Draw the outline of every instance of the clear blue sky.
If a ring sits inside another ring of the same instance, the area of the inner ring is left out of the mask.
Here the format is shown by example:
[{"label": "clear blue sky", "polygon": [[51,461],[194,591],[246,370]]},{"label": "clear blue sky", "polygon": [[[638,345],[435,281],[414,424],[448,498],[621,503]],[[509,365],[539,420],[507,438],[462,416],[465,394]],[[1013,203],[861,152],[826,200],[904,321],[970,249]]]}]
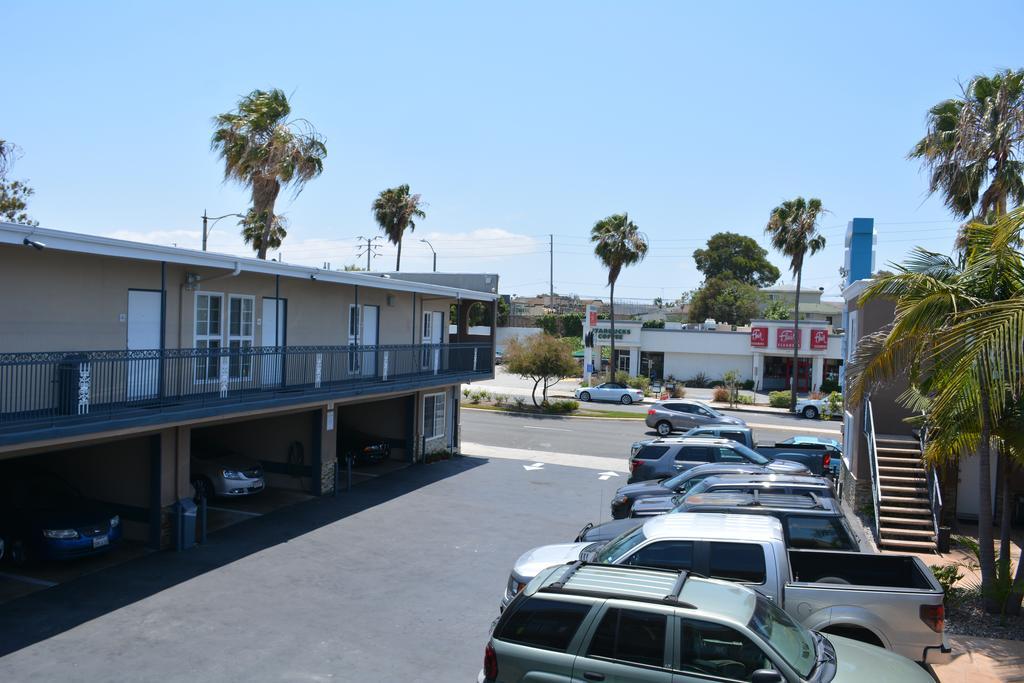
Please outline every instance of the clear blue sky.
[{"label": "clear blue sky", "polygon": [[[805,283],[837,293],[844,226],[853,215],[877,219],[880,266],[918,243],[948,251],[956,226],[937,198],[926,199],[926,177],[904,156],[923,131],[927,107],[958,92],[957,81],[1000,68],[1024,66],[1020,38],[1024,7],[1020,2],[697,3],[442,3],[134,3],[4,2],[4,89],[0,134],[25,150],[12,175],[29,179],[36,190],[30,212],[43,226],[197,247],[203,208],[213,215],[246,209],[247,191],[222,181],[222,168],[209,147],[212,115],[232,109],[239,96],[255,88],[279,87],[292,95],[293,114],[311,120],[328,141],[325,172],[296,199],[284,195],[278,205],[291,223],[283,260],[336,267],[355,261],[354,236],[377,233],[368,207],[379,189],[406,182],[427,201],[429,218],[407,240],[402,269],[429,269],[429,251],[419,237],[433,240],[442,270],[493,271],[503,276],[503,291],[530,294],[547,290],[547,234],[555,233],[555,289],[594,296],[606,292],[605,276],[586,243],[590,226],[606,214],[627,210],[652,241],[650,258],[620,276],[619,296],[672,298],[700,283],[690,254],[715,232],[728,229],[762,239],[771,207],[798,194],[820,197],[832,213],[822,222],[830,245],[806,267]],[[210,245],[217,250],[247,253],[227,219],[216,226]],[[373,269],[393,269],[393,252],[387,248]]]}]

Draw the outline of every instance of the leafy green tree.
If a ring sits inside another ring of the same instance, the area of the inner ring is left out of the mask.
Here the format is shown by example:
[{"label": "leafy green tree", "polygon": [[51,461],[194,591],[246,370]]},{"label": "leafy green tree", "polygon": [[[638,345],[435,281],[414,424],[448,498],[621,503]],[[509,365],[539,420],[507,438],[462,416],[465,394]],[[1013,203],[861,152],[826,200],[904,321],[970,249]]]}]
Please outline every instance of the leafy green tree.
[{"label": "leafy green tree", "polygon": [[926,135],[911,150],[909,158],[922,160],[923,165],[929,172],[929,192],[940,192],[946,205],[958,218],[1006,214],[1009,199],[1017,205],[1024,203],[1024,161],[1021,157],[1024,152],[1024,70],[1004,70],[992,76],[976,76],[963,87],[961,96],[938,103],[929,110]]},{"label": "leafy green tree", "polygon": [[497,325],[501,327],[506,327],[509,323],[510,308],[508,299],[504,296],[498,298],[498,320]]},{"label": "leafy green tree", "polygon": [[[304,119],[289,120],[291,109],[286,95],[279,88],[270,91],[254,90],[239,101],[236,110],[215,116],[211,148],[217,151],[224,164],[224,180],[233,179],[251,190],[253,218],[249,228],[259,233],[259,240],[254,233],[247,242],[252,243],[258,258],[265,259],[267,250],[274,242],[275,222],[280,219],[275,214],[276,200],[283,187],[292,186],[297,196],[308,181],[320,175],[327,152],[324,142],[310,123]],[[262,230],[251,227],[258,223]]]},{"label": "leafy green tree", "polygon": [[745,325],[758,314],[763,295],[752,285],[736,280],[716,277],[707,279],[702,287],[695,292],[690,302],[689,316],[691,321],[700,322],[712,317],[717,321],[740,325]]},{"label": "leafy green tree", "polygon": [[410,188],[408,184],[404,184],[397,187],[382,190],[371,206],[375,219],[389,241],[397,246],[396,271],[400,271],[400,264],[402,241],[405,230],[413,231],[416,227],[415,220],[427,218],[422,208],[421,194],[410,194]]},{"label": "leafy green tree", "polygon": [[[1004,608],[996,598],[997,577],[992,534],[991,455],[993,444],[1002,444],[1004,454],[1020,454],[1020,403],[1024,390],[1024,358],[1020,352],[1024,339],[1024,256],[1021,252],[1024,210],[1019,208],[1003,216],[993,225],[976,222],[966,225],[961,237],[962,248],[956,259],[920,248],[891,275],[878,276],[861,297],[863,302],[882,297],[896,302],[893,324],[861,339],[847,375],[851,402],[858,405],[873,387],[905,374],[912,388],[900,400],[916,412],[923,411],[927,435],[924,458],[933,463],[949,462],[975,452],[979,459],[979,561],[987,610],[997,612]],[[1009,563],[1009,543],[999,561]],[[1007,567],[999,569],[1004,577],[1010,573]]]},{"label": "leafy green tree", "polygon": [[765,320],[786,320],[790,319],[790,307],[783,301],[780,300],[770,301],[765,310],[762,315]]},{"label": "leafy green tree", "polygon": [[753,286],[762,287],[775,283],[780,277],[780,270],[767,259],[768,252],[750,237],[730,232],[715,233],[708,241],[706,248],[694,251],[694,259],[697,267],[703,274],[705,279],[716,278],[739,281]]},{"label": "leafy green tree", "polygon": [[614,294],[615,284],[623,268],[638,263],[643,260],[648,250],[648,239],[629,218],[627,213],[614,214],[596,222],[591,231],[591,240],[595,245],[595,254],[608,270],[608,282],[610,287],[609,306],[611,363],[609,369],[609,381],[613,381],[615,368],[615,323]]},{"label": "leafy green tree", "polygon": [[503,356],[503,361],[507,370],[512,373],[533,380],[532,398],[535,406],[539,405],[536,394],[538,386],[542,386],[542,402],[547,402],[547,390],[563,379],[577,374],[580,368],[572,356],[572,344],[567,340],[559,339],[547,333],[542,333],[529,336],[524,341],[514,337],[506,344]]},{"label": "leafy green tree", "polygon": [[[818,221],[821,214],[825,212],[819,199],[813,198],[806,201],[802,196],[785,202],[774,208],[764,231],[770,236],[774,248],[790,259],[790,270],[796,277],[796,288],[793,317],[794,323],[794,339],[799,339],[799,301],[802,282],[802,270],[806,257],[824,249],[826,241],[824,236],[818,232]],[[791,410],[795,409],[797,397],[797,388],[799,345],[794,342],[791,385]]]},{"label": "leafy green tree", "polygon": [[35,226],[39,224],[30,218],[27,212],[28,201],[35,191],[24,180],[8,180],[5,175],[20,155],[20,148],[9,141],[0,139],[0,220],[7,222],[31,226]]},{"label": "leafy green tree", "polygon": [[251,246],[257,252],[263,251],[264,253],[269,249],[279,249],[284,239],[287,235],[286,222],[283,216],[275,215],[272,222],[271,230],[267,239],[266,248],[264,248],[264,221],[258,218],[255,210],[251,208],[239,222],[244,243]]}]

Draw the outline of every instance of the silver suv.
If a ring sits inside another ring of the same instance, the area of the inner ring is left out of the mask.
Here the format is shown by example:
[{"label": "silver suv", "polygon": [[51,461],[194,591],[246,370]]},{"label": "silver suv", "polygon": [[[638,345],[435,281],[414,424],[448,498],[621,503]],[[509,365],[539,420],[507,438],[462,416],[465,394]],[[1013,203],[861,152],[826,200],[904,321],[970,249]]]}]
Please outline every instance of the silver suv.
[{"label": "silver suv", "polygon": [[930,675],[909,660],[871,645],[832,635],[824,636],[795,623],[784,611],[757,592],[737,584],[692,576],[685,571],[659,570],[642,567],[593,565],[578,562],[547,569],[539,574],[510,604],[493,628],[477,683],[508,683],[524,681],[591,681],[657,683],[694,683],[712,680],[753,681],[763,683],[884,681],[932,682]]},{"label": "silver suv", "polygon": [[660,436],[667,436],[674,431],[685,431],[693,428],[711,425],[743,425],[747,424],[741,419],[725,415],[711,407],[698,401],[686,400],[670,400],[654,404],[648,411],[645,422],[647,426],[655,429]]}]

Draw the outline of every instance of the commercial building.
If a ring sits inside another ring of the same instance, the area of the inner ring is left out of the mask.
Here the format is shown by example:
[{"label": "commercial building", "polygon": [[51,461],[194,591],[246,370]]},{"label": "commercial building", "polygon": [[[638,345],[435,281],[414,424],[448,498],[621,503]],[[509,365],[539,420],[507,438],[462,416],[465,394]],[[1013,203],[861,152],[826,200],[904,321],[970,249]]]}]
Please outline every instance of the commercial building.
[{"label": "commercial building", "polygon": [[[827,322],[801,319],[795,340],[793,321],[756,320],[747,327],[735,329],[671,329],[644,328],[642,321],[615,321],[616,368],[635,376],[646,376],[659,381],[670,377],[683,381],[701,375],[716,381],[729,371],[737,371],[741,381],[751,380],[758,391],[788,389],[791,383],[794,345],[799,349],[798,370],[798,391],[818,391],[827,380],[838,384],[840,373],[842,336]],[[586,331],[593,331],[592,338],[597,358],[603,347],[610,346],[610,321],[594,319],[592,329],[588,323]]]},{"label": "commercial building", "polygon": [[125,534],[157,547],[188,545],[192,540],[175,534],[176,521],[192,496],[191,454],[227,448],[260,461],[270,487],[321,495],[334,489],[341,455],[356,437],[387,441],[395,466],[420,461],[429,452],[458,448],[459,384],[493,377],[493,327],[469,329],[470,307],[484,307],[493,319],[498,277],[492,275],[479,289],[443,285],[444,275],[407,276],[344,272],[0,223],[0,286],[6,294],[0,302],[0,466],[11,459],[38,464],[68,480],[87,496],[115,506],[125,521]]}]

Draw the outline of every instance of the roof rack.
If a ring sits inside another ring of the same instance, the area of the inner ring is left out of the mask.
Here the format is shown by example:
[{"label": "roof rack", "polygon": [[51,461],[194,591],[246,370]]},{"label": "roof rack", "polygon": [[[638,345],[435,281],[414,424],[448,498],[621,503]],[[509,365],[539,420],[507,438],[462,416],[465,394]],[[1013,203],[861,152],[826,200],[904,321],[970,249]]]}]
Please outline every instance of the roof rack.
[{"label": "roof rack", "polygon": [[[696,609],[696,605],[680,600],[679,595],[692,572],[656,568],[622,565],[611,565],[576,561],[568,564],[566,570],[557,581],[538,589],[538,593],[554,593],[611,599],[626,599],[659,604],[666,604],[689,609]],[[636,573],[639,580],[635,585],[611,586],[603,586],[613,574]],[[671,585],[666,582],[669,577],[674,577]]]}]

